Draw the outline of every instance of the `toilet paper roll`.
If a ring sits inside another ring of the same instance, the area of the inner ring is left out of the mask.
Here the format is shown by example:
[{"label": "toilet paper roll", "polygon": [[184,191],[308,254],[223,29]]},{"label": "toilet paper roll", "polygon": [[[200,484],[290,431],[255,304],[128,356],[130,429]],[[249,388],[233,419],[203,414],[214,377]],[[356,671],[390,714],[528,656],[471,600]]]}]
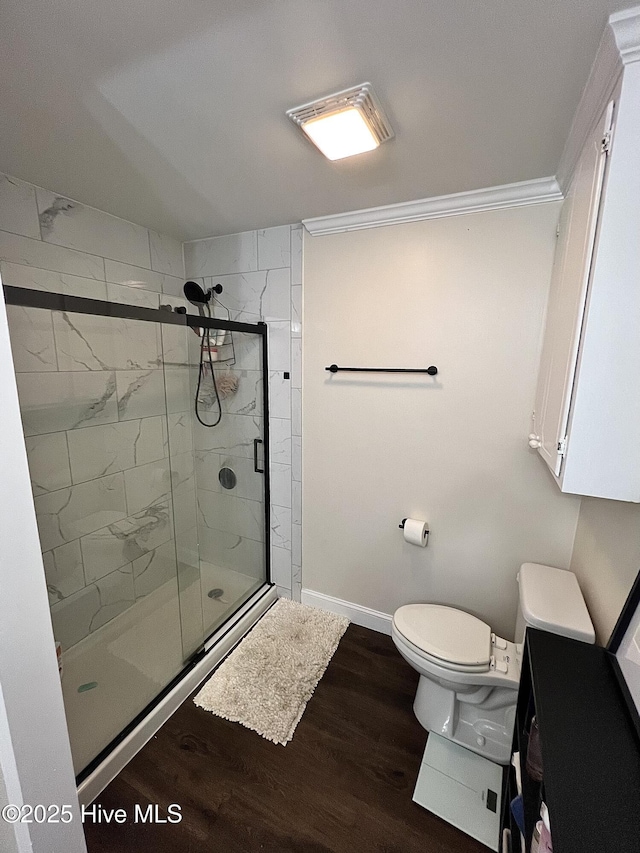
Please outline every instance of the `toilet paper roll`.
[{"label": "toilet paper roll", "polygon": [[407,518],[404,523],[403,533],[405,541],[411,544],[417,545],[425,548],[427,544],[429,531],[428,524],[424,521],[412,518]]}]

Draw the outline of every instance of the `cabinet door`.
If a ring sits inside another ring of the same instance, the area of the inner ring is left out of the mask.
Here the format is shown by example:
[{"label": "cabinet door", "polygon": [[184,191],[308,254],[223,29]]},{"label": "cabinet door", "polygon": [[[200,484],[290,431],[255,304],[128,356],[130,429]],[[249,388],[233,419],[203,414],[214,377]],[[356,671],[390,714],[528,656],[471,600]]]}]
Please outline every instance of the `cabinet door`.
[{"label": "cabinet door", "polygon": [[588,288],[588,284],[608,147],[602,143],[609,134],[613,112],[613,101],[605,111],[582,151],[561,211],[558,241],[555,254],[534,415],[534,430],[540,442],[539,451],[555,475],[560,475],[562,464],[573,384],[575,379],[579,344]]}]

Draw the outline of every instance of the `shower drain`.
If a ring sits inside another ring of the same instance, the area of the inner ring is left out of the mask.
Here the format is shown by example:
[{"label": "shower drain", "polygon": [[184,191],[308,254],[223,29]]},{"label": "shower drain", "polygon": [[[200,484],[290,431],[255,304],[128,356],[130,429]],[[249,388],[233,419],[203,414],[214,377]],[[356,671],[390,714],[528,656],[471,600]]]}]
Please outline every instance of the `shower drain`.
[{"label": "shower drain", "polygon": [[219,599],[223,596],[224,592],[223,588],[215,588],[210,590],[207,594],[209,598],[214,599]]}]

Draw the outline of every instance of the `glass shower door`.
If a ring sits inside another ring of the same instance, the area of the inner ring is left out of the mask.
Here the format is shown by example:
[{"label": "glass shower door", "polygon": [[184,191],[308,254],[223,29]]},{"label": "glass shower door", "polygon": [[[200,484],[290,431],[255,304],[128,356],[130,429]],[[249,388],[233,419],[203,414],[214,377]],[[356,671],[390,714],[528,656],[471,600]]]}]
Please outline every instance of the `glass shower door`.
[{"label": "glass shower door", "polygon": [[[264,326],[205,320],[192,316],[5,286],[12,350],[54,634],[62,653],[62,687],[74,763],[79,779],[85,778],[123,736],[148,714],[160,697],[185,673],[188,662],[211,634],[268,580],[269,535],[267,442],[268,424],[265,394],[266,330]],[[207,368],[200,369],[204,327],[213,329],[206,341]]]},{"label": "glass shower door", "polygon": [[[262,326],[201,319],[203,325],[187,329],[193,453],[196,494],[195,505],[187,508],[189,523],[176,519],[177,541],[181,556],[179,569],[184,651],[187,655],[219,628],[268,578],[268,491],[266,385],[266,328]],[[178,443],[170,427],[169,440],[172,460]],[[191,629],[201,623],[200,637]]]}]

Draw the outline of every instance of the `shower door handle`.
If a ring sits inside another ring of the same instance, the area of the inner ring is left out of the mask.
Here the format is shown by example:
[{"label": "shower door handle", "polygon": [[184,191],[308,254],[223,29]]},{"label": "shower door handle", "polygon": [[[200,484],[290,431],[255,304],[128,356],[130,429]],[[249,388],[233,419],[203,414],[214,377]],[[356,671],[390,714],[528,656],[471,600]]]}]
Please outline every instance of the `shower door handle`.
[{"label": "shower door handle", "polygon": [[263,444],[263,440],[259,438],[255,438],[253,443],[254,445],[254,472],[264,474],[264,468],[259,468],[258,455],[258,445]]}]

